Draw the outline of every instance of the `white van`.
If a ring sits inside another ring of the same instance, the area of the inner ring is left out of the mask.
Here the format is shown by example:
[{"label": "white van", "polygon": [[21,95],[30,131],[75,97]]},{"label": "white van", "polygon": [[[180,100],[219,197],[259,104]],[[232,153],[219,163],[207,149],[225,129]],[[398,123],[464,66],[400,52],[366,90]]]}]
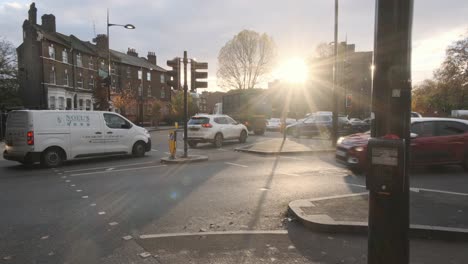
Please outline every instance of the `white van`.
[{"label": "white van", "polygon": [[5,139],[5,149],[3,157],[8,160],[17,161],[24,164],[39,162],[46,167],[56,167],[61,165],[63,161],[90,157],[121,154],[132,154],[136,156],[144,156],[151,148],[151,138],[147,130],[134,124],[122,116],[113,112],[91,111],[69,111],[47,110],[19,110],[10,112],[7,119]]}]

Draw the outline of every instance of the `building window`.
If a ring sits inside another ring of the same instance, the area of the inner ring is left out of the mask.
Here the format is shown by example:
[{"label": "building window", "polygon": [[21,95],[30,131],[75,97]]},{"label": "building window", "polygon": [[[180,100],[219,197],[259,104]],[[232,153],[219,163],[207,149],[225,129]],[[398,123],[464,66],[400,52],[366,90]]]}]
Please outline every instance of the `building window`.
[{"label": "building window", "polygon": [[66,68],[64,71],[64,84],[65,86],[69,86],[69,82],[68,71]]},{"label": "building window", "polygon": [[58,100],[59,98],[58,103],[58,107],[60,110],[64,110],[65,108],[65,98],[63,97],[59,97]]},{"label": "building window", "polygon": [[83,110],[83,99],[79,99],[79,110]]},{"label": "building window", "polygon": [[49,48],[48,46],[49,57],[53,59],[55,59],[55,49],[53,45],[54,44],[50,44]]},{"label": "building window", "polygon": [[86,110],[89,111],[91,110],[91,100],[87,99],[86,102]]},{"label": "building window", "polygon": [[147,97],[152,97],[152,90],[151,86],[148,86],[147,95]]},{"label": "building window", "polygon": [[94,89],[94,77],[92,74],[89,79],[88,89]]},{"label": "building window", "polygon": [[111,66],[111,74],[115,75],[116,73],[116,67],[115,63],[112,63]]},{"label": "building window", "polygon": [[56,84],[56,77],[55,68],[53,65],[51,68],[49,79],[49,83],[54,84]]},{"label": "building window", "polygon": [[66,49],[65,48],[62,52],[62,60],[64,63],[68,63],[68,53]]},{"label": "building window", "polygon": [[142,87],[141,83],[138,87],[138,96],[141,97],[142,97]]},{"label": "building window", "polygon": [[50,96],[49,99],[49,109],[55,110],[56,106],[55,98],[54,96]]},{"label": "building window", "polygon": [[78,77],[77,80],[77,87],[82,88],[83,88],[83,77],[81,72],[80,72]]},{"label": "building window", "polygon": [[165,76],[166,75],[162,74],[160,76],[160,83],[165,83]]},{"label": "building window", "polygon": [[160,94],[160,98],[163,99],[165,98],[165,90],[166,89],[162,88]]},{"label": "building window", "polygon": [[78,67],[82,67],[83,66],[82,61],[82,57],[80,53],[79,52],[76,56],[76,59],[77,63],[76,63]]},{"label": "building window", "polygon": [[147,75],[147,81],[151,81],[151,74],[148,70]]},{"label": "building window", "polygon": [[113,92],[116,92],[116,82],[115,78],[112,78],[112,83],[111,87]]},{"label": "building window", "polygon": [[138,70],[138,80],[142,80],[142,74],[143,74],[142,70]]},{"label": "building window", "polygon": [[127,67],[127,72],[126,70],[127,76],[127,78],[131,78],[131,71],[130,67]]},{"label": "building window", "polygon": [[94,58],[90,57],[88,65],[89,67],[89,69],[94,69],[94,66],[93,59]]}]

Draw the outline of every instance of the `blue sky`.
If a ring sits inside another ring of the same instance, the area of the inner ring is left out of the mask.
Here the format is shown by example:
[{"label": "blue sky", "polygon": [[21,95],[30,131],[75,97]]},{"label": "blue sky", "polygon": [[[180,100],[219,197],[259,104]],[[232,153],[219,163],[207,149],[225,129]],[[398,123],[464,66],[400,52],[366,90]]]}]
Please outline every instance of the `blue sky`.
[{"label": "blue sky", "polygon": [[[233,1],[207,0],[132,0],[96,1],[92,0],[70,1],[59,1],[45,0],[36,2],[39,22],[42,15],[52,13],[56,16],[57,30],[67,35],[73,34],[84,40],[91,40],[94,36],[94,27],[97,34],[106,32],[106,9],[110,7],[111,23],[131,23],[138,27],[134,30],[126,30],[122,28],[111,28],[111,48],[125,52],[128,47],[135,48],[140,56],[146,56],[148,51],[155,51],[158,57],[158,64],[164,67],[167,59],[182,55],[184,50],[188,51],[190,57],[209,62],[210,90],[216,90],[216,75],[218,50],[231,38],[242,29],[249,29],[270,34],[277,44],[280,62],[292,57],[308,57],[314,55],[316,45],[321,42],[329,42],[333,40],[333,0],[297,0],[289,1],[267,0],[237,0]],[[468,0],[415,0],[413,27],[413,82],[416,83],[432,76],[432,71],[439,66],[444,55],[446,46],[468,31]],[[339,39],[343,40],[347,37],[348,43],[355,43],[357,50],[372,50],[373,44],[375,0],[340,0]],[[21,24],[26,17],[30,1],[10,1],[0,1],[0,35],[18,46],[21,41]]]}]

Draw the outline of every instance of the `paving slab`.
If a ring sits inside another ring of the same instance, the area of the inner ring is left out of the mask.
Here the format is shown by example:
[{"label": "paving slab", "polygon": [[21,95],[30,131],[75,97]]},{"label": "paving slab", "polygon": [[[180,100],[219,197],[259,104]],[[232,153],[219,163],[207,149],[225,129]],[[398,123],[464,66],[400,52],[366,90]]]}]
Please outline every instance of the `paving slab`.
[{"label": "paving slab", "polygon": [[276,138],[272,139],[263,141],[249,145],[240,147],[235,149],[237,151],[246,152],[255,154],[270,155],[286,155],[290,154],[293,155],[302,154],[304,155],[309,154],[313,154],[319,152],[331,152],[335,151],[331,144],[330,140],[314,139],[290,139]]},{"label": "paving slab", "polygon": [[[453,239],[459,239],[468,241],[468,196],[443,193],[437,193],[419,190],[418,192],[411,192],[410,199],[410,233],[413,237],[426,238]],[[316,231],[356,233],[367,234],[368,228],[368,192],[341,196],[299,200],[293,201],[289,204],[289,211],[301,221],[306,226]]]},{"label": "paving slab", "polygon": [[172,164],[181,164],[198,162],[207,161],[208,159],[208,157],[207,156],[199,155],[188,155],[187,157],[177,156],[175,157],[177,158],[165,157],[161,158],[161,163]]}]

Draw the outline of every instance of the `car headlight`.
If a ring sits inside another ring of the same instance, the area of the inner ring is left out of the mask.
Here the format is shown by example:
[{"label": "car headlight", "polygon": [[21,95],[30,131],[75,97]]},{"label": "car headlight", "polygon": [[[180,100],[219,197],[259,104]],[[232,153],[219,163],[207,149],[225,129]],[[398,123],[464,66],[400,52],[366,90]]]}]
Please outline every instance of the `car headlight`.
[{"label": "car headlight", "polygon": [[337,144],[341,144],[344,140],[344,137],[339,137],[337,141]]},{"label": "car headlight", "polygon": [[358,152],[364,151],[364,147],[354,147],[354,150]]}]

